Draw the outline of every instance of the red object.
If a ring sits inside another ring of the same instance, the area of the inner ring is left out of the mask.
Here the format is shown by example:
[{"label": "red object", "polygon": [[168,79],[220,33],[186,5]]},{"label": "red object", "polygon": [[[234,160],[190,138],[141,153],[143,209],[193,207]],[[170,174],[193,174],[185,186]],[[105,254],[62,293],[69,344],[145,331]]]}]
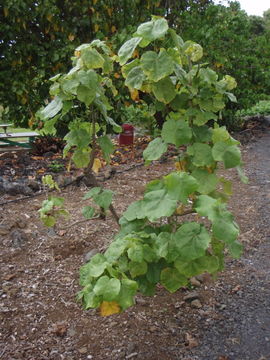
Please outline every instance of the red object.
[{"label": "red object", "polygon": [[119,145],[132,145],[134,141],[134,128],[132,125],[128,124],[123,124],[122,127],[122,132],[119,136]]}]

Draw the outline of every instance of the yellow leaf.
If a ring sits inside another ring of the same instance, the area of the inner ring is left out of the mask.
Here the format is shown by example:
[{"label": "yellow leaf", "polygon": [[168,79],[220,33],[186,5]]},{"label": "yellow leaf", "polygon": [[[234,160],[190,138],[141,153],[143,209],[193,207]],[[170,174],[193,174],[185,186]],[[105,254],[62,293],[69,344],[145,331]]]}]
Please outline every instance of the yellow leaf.
[{"label": "yellow leaf", "polygon": [[79,58],[81,54],[81,52],[76,50],[74,53],[75,57]]},{"label": "yellow leaf", "polygon": [[70,172],[71,168],[71,166],[72,162],[71,157],[67,165],[67,172]]},{"label": "yellow leaf", "polygon": [[22,25],[24,29],[25,31],[26,29],[26,25],[24,21],[22,24]]},{"label": "yellow leaf", "polygon": [[102,166],[100,159],[96,158],[94,160],[94,165],[93,163],[92,169],[96,174],[100,171],[99,170]]},{"label": "yellow leaf", "polygon": [[113,33],[116,32],[116,27],[113,25],[111,28],[111,32]]},{"label": "yellow leaf", "polygon": [[108,316],[114,314],[120,313],[121,312],[121,308],[120,308],[119,304],[114,301],[109,302],[105,301],[103,301],[100,306],[100,310],[101,316]]},{"label": "yellow leaf", "polygon": [[139,93],[137,89],[130,89],[130,91],[131,97],[133,101],[139,101]]},{"label": "yellow leaf", "polygon": [[180,215],[183,214],[184,210],[184,205],[182,204],[176,209],[175,213],[176,211],[176,214]]},{"label": "yellow leaf", "polygon": [[69,34],[68,37],[69,40],[72,41],[74,40],[75,36],[73,34]]},{"label": "yellow leaf", "polygon": [[52,14],[48,14],[47,17],[46,17],[49,22],[51,22],[53,15]]},{"label": "yellow leaf", "polygon": [[185,171],[185,169],[186,161],[182,160],[183,161],[179,161],[175,163],[175,166],[178,171]]},{"label": "yellow leaf", "polygon": [[133,51],[133,56],[134,58],[138,58],[139,57],[139,53],[137,49],[135,49],[134,53]]},{"label": "yellow leaf", "polygon": [[54,31],[57,31],[55,32],[59,31],[59,26],[56,24],[54,24],[53,27]]},{"label": "yellow leaf", "polygon": [[4,7],[3,9],[4,15],[6,18],[8,16],[8,12],[9,14],[8,8]]},{"label": "yellow leaf", "polygon": [[93,5],[95,5],[96,4],[98,0],[93,0]]},{"label": "yellow leaf", "polygon": [[94,26],[94,31],[97,32],[98,32],[99,28],[99,26],[100,25],[96,24]]},{"label": "yellow leaf", "polygon": [[28,101],[28,100],[26,96],[24,94],[21,98],[21,102],[24,106]]},{"label": "yellow leaf", "polygon": [[107,8],[108,15],[111,17],[113,9],[111,8]]},{"label": "yellow leaf", "polygon": [[118,73],[114,73],[114,77],[117,79],[121,78],[120,77],[120,74]]}]

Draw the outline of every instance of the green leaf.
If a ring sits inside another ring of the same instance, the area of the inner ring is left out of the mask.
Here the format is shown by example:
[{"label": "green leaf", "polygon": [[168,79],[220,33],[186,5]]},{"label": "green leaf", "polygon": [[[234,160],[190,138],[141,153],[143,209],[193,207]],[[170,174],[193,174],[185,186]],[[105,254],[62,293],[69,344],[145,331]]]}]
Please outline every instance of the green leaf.
[{"label": "green leaf", "polygon": [[70,146],[76,146],[80,148],[84,148],[88,146],[90,144],[91,140],[88,132],[84,129],[73,129],[75,130],[71,130],[64,138]]},{"label": "green leaf", "polygon": [[93,91],[96,91],[98,84],[98,76],[96,72],[93,70],[91,69],[87,71],[83,70],[80,70],[76,75],[76,77],[81,84],[86,87],[90,89],[93,89]]},{"label": "green leaf", "polygon": [[173,214],[177,207],[177,200],[173,199],[172,200],[168,194],[167,194],[166,190],[155,190],[157,191],[153,191],[146,193],[142,202],[144,214],[146,214],[148,218],[150,221],[154,221],[164,216],[170,216]]},{"label": "green leaf", "polygon": [[164,49],[161,49],[159,53],[160,54],[157,54],[153,51],[149,51],[144,53],[141,58],[141,65],[143,69],[144,72],[151,81],[157,82],[162,79],[168,76],[172,73],[174,69],[174,65],[172,59]]},{"label": "green leaf", "polygon": [[76,149],[73,154],[72,159],[77,168],[83,168],[87,167],[90,161],[90,154],[91,150],[89,149]]},{"label": "green leaf", "polygon": [[228,244],[228,248],[230,253],[233,257],[237,259],[238,257],[239,259],[243,252],[243,245],[238,242],[239,241],[235,241],[232,243]]},{"label": "green leaf", "polygon": [[151,161],[158,160],[167,150],[167,144],[164,143],[161,138],[156,138],[148,144],[147,148],[144,150],[143,155],[144,158],[146,162]]},{"label": "green leaf", "polygon": [[104,255],[100,254],[97,254],[93,256],[90,262],[85,265],[84,266],[84,273],[88,276],[97,278],[98,277],[103,273],[106,268],[108,264]]},{"label": "green leaf", "polygon": [[143,247],[143,256],[144,260],[145,260],[149,263],[153,262],[157,260],[158,260],[158,258],[156,254],[156,253],[153,248],[151,248],[148,244],[144,244]]},{"label": "green leaf", "polygon": [[77,98],[88,106],[93,102],[96,96],[96,89],[87,87],[83,85],[80,85],[77,89]]},{"label": "green leaf", "polygon": [[127,77],[130,71],[134,68],[139,66],[140,64],[140,63],[139,59],[134,59],[136,60],[133,60],[123,66],[122,66],[121,70],[124,78],[128,78]]},{"label": "green leaf", "polygon": [[142,70],[143,69],[139,66],[132,68],[129,72],[126,79],[125,84],[127,86],[131,89],[141,89],[141,88],[146,77]]},{"label": "green leaf", "polygon": [[169,196],[173,199],[179,200],[180,201],[186,205],[189,195],[193,193],[197,190],[198,186],[198,184],[194,177],[184,172],[178,173],[180,172],[174,172],[164,177],[164,183]]},{"label": "green leaf", "polygon": [[121,229],[117,236],[118,237],[122,237],[133,232],[137,232],[141,230],[144,226],[145,222],[144,220],[140,220],[136,219],[132,221],[128,221],[124,216],[122,216],[119,221],[120,226],[121,224]]},{"label": "green leaf", "polygon": [[218,178],[215,174],[211,173],[204,169],[197,169],[192,172],[192,176],[196,179],[199,185],[197,189],[198,192],[202,194],[208,194],[215,190],[218,182],[219,182]]},{"label": "green leaf", "polygon": [[210,120],[215,120],[217,119],[217,115],[212,112],[208,111],[199,111],[199,109],[196,113],[195,117],[193,121],[194,125],[196,125],[201,126],[205,124]]},{"label": "green leaf", "polygon": [[45,226],[49,227],[53,227],[56,223],[56,218],[54,216],[48,215],[41,215],[40,219],[41,219]]},{"label": "green leaf", "polygon": [[[198,44],[191,41],[187,41],[185,44],[186,49],[185,50],[185,54],[187,54],[193,62],[196,62],[201,59],[203,55],[203,51],[202,47]],[[187,45],[189,46],[186,46]]]},{"label": "green leaf", "polygon": [[190,222],[182,225],[177,231],[174,236],[176,245],[181,257],[186,260],[192,260],[201,257],[205,255],[205,250],[208,248],[211,238],[208,232],[204,226],[200,224],[194,222]]},{"label": "green leaf", "polygon": [[114,150],[114,146],[111,141],[107,135],[105,135],[98,138],[97,141],[101,148],[105,159],[108,163],[110,160],[110,156],[113,152]]},{"label": "green leaf", "polygon": [[177,146],[180,146],[186,144],[191,140],[192,134],[191,128],[190,128],[188,124],[185,120],[169,118],[164,124],[162,130],[161,134],[162,138],[165,142],[173,144]]},{"label": "green leaf", "polygon": [[139,262],[135,262],[131,261],[129,264],[129,270],[132,278],[134,278],[138,276],[146,274],[147,270],[147,263],[145,261]]},{"label": "green leaf", "polygon": [[105,275],[98,279],[93,289],[94,293],[98,296],[102,296],[104,301],[112,301],[116,299],[120,291],[121,285],[121,283],[119,279],[113,278],[109,279],[109,277]]},{"label": "green leaf", "polygon": [[99,187],[94,187],[86,193],[83,197],[83,200],[85,200],[89,199],[93,197],[101,192],[101,188]]},{"label": "green leaf", "polygon": [[78,85],[79,87],[79,81],[76,79],[65,79],[62,85],[62,88],[66,93],[75,95],[77,91],[76,92]]},{"label": "green leaf", "polygon": [[113,192],[114,191],[108,190],[102,190],[102,192],[97,195],[95,195],[94,194],[93,199],[97,205],[98,205],[105,210],[109,210],[108,209],[112,202]]},{"label": "green leaf", "polygon": [[45,119],[52,118],[62,109],[63,105],[63,103],[60,97],[56,96],[41,112],[41,114]]},{"label": "green leaf", "polygon": [[249,179],[248,178],[244,173],[242,166],[237,166],[236,169],[238,173],[238,177],[239,176],[241,181],[245,184],[248,184],[249,183]]},{"label": "green leaf", "polygon": [[82,212],[83,216],[87,219],[91,219],[94,215],[95,213],[95,209],[93,207],[89,206],[85,206],[84,208],[83,206]]},{"label": "green leaf", "polygon": [[124,238],[118,238],[118,239],[112,242],[106,251],[104,255],[107,260],[111,262],[113,262],[117,260],[124,252],[129,245],[129,241]]},{"label": "green leaf", "polygon": [[134,296],[136,295],[138,288],[138,286],[137,282],[129,279],[122,279],[121,282],[121,287],[120,292],[117,298],[117,302],[121,307],[123,311],[134,304]]},{"label": "green leaf", "polygon": [[148,270],[146,276],[147,280],[151,283],[156,284],[158,283],[160,279],[160,275],[162,267],[159,263],[152,263],[148,265]]},{"label": "green leaf", "polygon": [[105,60],[104,59],[99,53],[96,49],[90,48],[89,48],[81,51],[81,60],[82,60],[85,67],[89,69],[102,68]]},{"label": "green leaf", "polygon": [[121,66],[125,64],[129,58],[131,58],[135,49],[142,39],[141,37],[135,37],[125,42],[121,47],[118,52],[119,62]]},{"label": "green leaf", "polygon": [[214,144],[218,142],[225,142],[225,141],[230,139],[230,135],[228,131],[227,131],[225,127],[219,127],[214,129],[213,128],[212,135],[212,140]]},{"label": "green leaf", "polygon": [[175,268],[166,268],[161,271],[161,277],[160,275],[161,283],[168,291],[172,293],[176,291],[181,287],[185,286],[188,282],[186,277],[182,274],[180,274],[178,270]]},{"label": "green leaf", "polygon": [[189,278],[201,274],[205,272],[212,273],[214,273],[219,270],[219,261],[218,257],[210,255],[205,255],[205,256],[195,259],[189,262],[185,261],[185,259],[180,258],[175,260],[174,265],[176,269],[182,274]]},{"label": "green leaf", "polygon": [[237,103],[237,99],[235,95],[229,92],[225,92],[225,93],[229,99],[231,101]]},{"label": "green leaf", "polygon": [[202,80],[208,84],[215,84],[217,82],[218,78],[218,76],[216,72],[209,68],[201,68],[199,72],[200,77]]},{"label": "green leaf", "polygon": [[129,259],[135,262],[141,263],[144,259],[144,255],[143,248],[141,244],[133,244],[127,251]]},{"label": "green leaf", "polygon": [[166,20],[162,18],[158,18],[160,19],[155,19],[151,21],[141,24],[138,28],[136,34],[140,36],[147,41],[150,42],[154,40],[158,39],[162,37],[167,33],[168,29],[168,25]]},{"label": "green leaf", "polygon": [[207,142],[211,141],[212,137],[212,129],[207,126],[193,126],[192,129],[195,140],[195,142],[199,142],[204,143],[202,142]]},{"label": "green leaf", "polygon": [[199,166],[209,166],[213,164],[214,160],[212,154],[212,149],[209,145],[201,143],[194,143],[193,145],[188,147],[187,149],[187,153],[192,156],[192,161],[194,165]]},{"label": "green leaf", "polygon": [[140,277],[136,279],[136,280],[139,285],[139,292],[144,295],[147,296],[154,296],[155,294],[156,284],[154,284],[148,281],[146,277],[147,276],[140,276]]},{"label": "green leaf", "polygon": [[176,95],[175,87],[170,78],[168,77],[166,77],[157,82],[152,84],[152,89],[155,96],[157,100],[166,104],[170,103],[174,98]]},{"label": "green leaf", "polygon": [[226,211],[222,212],[219,216],[214,219],[212,227],[213,235],[219,240],[221,240],[228,244],[232,244],[237,238],[239,234],[239,228],[235,222],[234,221],[233,215],[230,212]]},{"label": "green leaf", "polygon": [[173,100],[170,105],[174,111],[180,111],[187,108],[188,106],[188,102],[190,99],[190,97],[188,93],[180,93],[182,94],[177,94]]},{"label": "green leaf", "polygon": [[84,290],[82,290],[83,296],[83,301],[84,307],[86,310],[90,308],[95,308],[99,306],[100,304],[100,299],[93,291],[89,292],[87,292]]},{"label": "green leaf", "polygon": [[123,217],[127,219],[128,221],[132,221],[136,219],[144,219],[146,216],[144,208],[143,200],[138,200],[140,201],[133,202],[123,214]]},{"label": "green leaf", "polygon": [[208,220],[214,221],[216,217],[216,212],[219,205],[220,207],[220,201],[217,200],[207,195],[199,195],[194,205],[195,209],[198,213],[199,215],[208,217],[210,219]]},{"label": "green leaf", "polygon": [[241,153],[239,148],[235,145],[229,145],[225,142],[217,142],[213,147],[212,151],[213,157],[216,161],[222,161],[224,162],[224,166],[226,169],[235,167],[241,164]]}]

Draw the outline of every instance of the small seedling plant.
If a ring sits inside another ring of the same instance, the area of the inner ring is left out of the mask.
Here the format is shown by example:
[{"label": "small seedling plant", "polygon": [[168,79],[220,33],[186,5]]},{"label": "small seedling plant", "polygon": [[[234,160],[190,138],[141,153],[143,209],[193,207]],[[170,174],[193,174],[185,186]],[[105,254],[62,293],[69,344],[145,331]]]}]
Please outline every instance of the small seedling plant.
[{"label": "small seedling plant", "polygon": [[[231,137],[225,127],[219,127],[217,120],[225,106],[226,100],[237,101],[231,92],[236,86],[235,80],[227,75],[219,80],[218,74],[201,61],[204,52],[200,45],[191,41],[184,41],[174,30],[169,28],[166,19],[153,17],[151,21],[141,24],[132,38],[123,44],[114,60],[120,64],[124,80],[131,93],[135,91],[146,94],[151,99],[156,111],[162,112],[164,119],[161,135],[151,141],[143,154],[146,164],[159,159],[167,150],[169,146],[175,146],[177,154],[174,171],[147,184],[142,198],[130,204],[119,220],[120,230],[106,251],[95,255],[91,260],[80,268],[80,283],[83,289],[77,294],[85,309],[100,308],[101,315],[109,315],[123,311],[134,304],[134,297],[139,292],[146,295],[154,295],[158,283],[172,293],[189,284],[189,278],[205,272],[214,274],[223,269],[225,253],[236,258],[240,256],[243,247],[237,240],[239,229],[232,214],[227,210],[226,203],[231,193],[231,183],[217,172],[221,168],[228,169],[233,168],[237,169],[243,181],[247,181],[241,171],[241,155],[238,142]],[[87,60],[88,66],[101,63],[92,60],[97,49],[91,50],[92,44],[80,46],[75,62],[75,66],[66,77],[55,77],[53,94],[61,97],[62,79],[72,79],[72,84],[64,86],[67,91],[87,105],[92,104],[104,115],[109,108],[100,87],[104,82],[92,68],[84,71],[82,77],[80,65]],[[95,119],[90,126],[82,125],[76,130],[72,124],[70,133],[66,136],[67,144],[64,154],[75,146],[73,159],[78,165],[82,165],[91,150],[87,149],[92,134],[92,150],[96,140]],[[95,200],[101,208],[110,209],[112,197],[110,192],[104,195],[103,189],[97,186],[85,195]],[[105,142],[98,140],[105,154],[109,143],[107,137]],[[88,90],[93,78],[98,90],[94,93]],[[88,208],[88,214],[94,217],[94,211]],[[53,100],[56,107],[59,100]],[[103,195],[105,202],[99,199]],[[113,86],[109,78],[108,83]]]}]

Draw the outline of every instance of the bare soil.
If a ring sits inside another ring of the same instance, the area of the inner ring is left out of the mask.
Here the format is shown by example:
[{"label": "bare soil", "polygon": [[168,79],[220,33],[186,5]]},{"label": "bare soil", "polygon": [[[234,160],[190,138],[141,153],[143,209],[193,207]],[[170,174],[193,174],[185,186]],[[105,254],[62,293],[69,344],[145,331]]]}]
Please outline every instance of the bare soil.
[{"label": "bare soil", "polygon": [[[242,184],[234,170],[228,170],[228,177],[233,181],[234,194],[229,206],[234,213],[241,229],[240,239],[245,246],[245,253],[240,260],[228,259],[226,269],[213,281],[206,275],[201,278],[201,285],[193,289],[182,289],[170,296],[161,286],[154,298],[137,296],[137,304],[124,313],[102,318],[97,310],[84,311],[76,301],[76,294],[80,289],[78,284],[79,268],[85,261],[85,255],[93,248],[103,252],[118,230],[110,214],[105,220],[82,222],[81,208],[86,204],[82,199],[87,188],[70,186],[63,190],[67,208],[71,214],[71,219],[60,221],[55,231],[49,230],[40,223],[37,211],[45,195],[16,202],[3,203],[15,198],[5,194],[0,200],[0,260],[0,359],[55,360],[118,359],[163,360],[270,360],[270,268],[269,263],[270,247],[269,243],[270,163],[269,153],[270,137],[269,130],[262,133],[260,138],[242,148],[246,171],[250,179],[249,185]],[[144,185],[150,180],[167,173],[175,166],[172,159],[162,163],[157,162],[148,167],[136,167],[126,172],[119,173],[102,184],[116,192],[114,204],[119,215],[125,210],[130,202],[142,196]],[[196,290],[202,307],[194,308],[183,297]]]}]

